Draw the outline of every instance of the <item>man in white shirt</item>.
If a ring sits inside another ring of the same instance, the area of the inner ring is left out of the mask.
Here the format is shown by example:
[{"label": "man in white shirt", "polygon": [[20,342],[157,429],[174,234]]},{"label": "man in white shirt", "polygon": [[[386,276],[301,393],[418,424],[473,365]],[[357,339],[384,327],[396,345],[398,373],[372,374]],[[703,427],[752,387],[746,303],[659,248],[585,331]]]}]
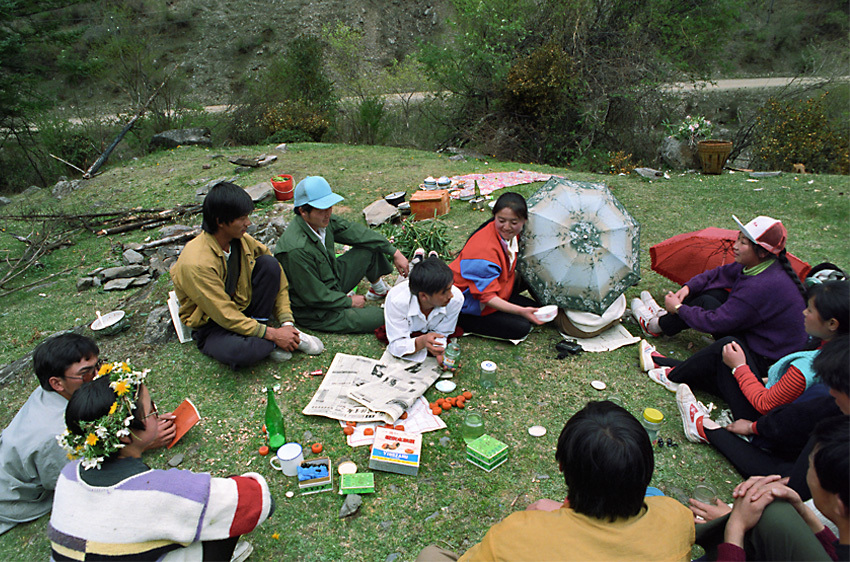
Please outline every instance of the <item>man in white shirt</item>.
[{"label": "man in white shirt", "polygon": [[445,347],[445,340],[437,342],[438,338],[446,338],[455,332],[458,316],[463,304],[463,296],[460,290],[452,284],[453,276],[451,269],[437,257],[429,257],[411,269],[408,279],[400,283],[391,289],[386,299],[384,312],[388,349],[392,355],[417,362],[423,361],[429,353],[437,358],[438,362],[442,364]]}]

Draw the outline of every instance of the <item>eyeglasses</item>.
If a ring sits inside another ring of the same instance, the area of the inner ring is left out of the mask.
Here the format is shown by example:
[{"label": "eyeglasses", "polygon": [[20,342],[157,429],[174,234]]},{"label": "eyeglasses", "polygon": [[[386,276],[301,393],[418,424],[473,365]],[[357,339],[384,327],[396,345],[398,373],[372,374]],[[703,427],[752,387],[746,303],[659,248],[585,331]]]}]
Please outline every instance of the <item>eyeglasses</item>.
[{"label": "eyeglasses", "polygon": [[94,379],[100,368],[103,364],[102,360],[98,359],[96,363],[92,365],[84,367],[77,371],[77,376],[71,376],[65,375],[64,378],[74,380],[80,380],[84,382],[89,382]]},{"label": "eyeglasses", "polygon": [[145,420],[152,415],[158,417],[158,411],[156,406],[152,399],[151,402],[151,411],[141,419]]}]

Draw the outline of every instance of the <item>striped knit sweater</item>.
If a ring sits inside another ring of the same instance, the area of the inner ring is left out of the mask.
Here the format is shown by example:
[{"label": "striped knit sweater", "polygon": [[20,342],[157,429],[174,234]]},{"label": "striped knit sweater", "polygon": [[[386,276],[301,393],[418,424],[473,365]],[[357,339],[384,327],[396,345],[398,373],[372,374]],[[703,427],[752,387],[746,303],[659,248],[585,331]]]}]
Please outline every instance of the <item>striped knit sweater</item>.
[{"label": "striped knit sweater", "polygon": [[[254,473],[226,478],[214,478],[209,474],[173,469],[167,471],[150,469],[138,459],[119,459],[104,464],[100,474],[84,476],[91,484],[84,481],[80,462],[69,463],[63,470],[57,484],[48,532],[52,548],[52,560],[154,560],[177,561],[202,559],[202,541],[225,539],[250,532],[268,517],[272,508],[272,500],[264,477]],[[107,486],[110,472],[119,475],[120,480]]]}]

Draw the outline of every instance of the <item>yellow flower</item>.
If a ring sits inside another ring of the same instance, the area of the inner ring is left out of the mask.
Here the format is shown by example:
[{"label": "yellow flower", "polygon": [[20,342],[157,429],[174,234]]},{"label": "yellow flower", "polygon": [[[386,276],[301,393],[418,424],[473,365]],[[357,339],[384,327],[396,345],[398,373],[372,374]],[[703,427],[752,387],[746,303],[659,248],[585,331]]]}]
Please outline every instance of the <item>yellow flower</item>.
[{"label": "yellow flower", "polygon": [[112,365],[108,363],[104,363],[100,368],[98,372],[99,377],[109,373],[112,369]]},{"label": "yellow flower", "polygon": [[273,539],[278,540],[279,540],[280,536],[279,533],[273,533],[272,536]]},{"label": "yellow flower", "polygon": [[97,443],[98,439],[96,435],[93,433],[89,433],[86,439],[86,445],[93,446]]},{"label": "yellow flower", "polygon": [[130,383],[126,380],[120,380],[112,383],[111,385],[115,392],[118,396],[122,396],[130,391]]},{"label": "yellow flower", "polygon": [[111,406],[109,411],[108,414],[111,415],[115,413],[117,409],[118,405],[117,401],[115,402],[113,402],[112,406]]},{"label": "yellow flower", "polygon": [[122,362],[121,364],[121,368],[122,372],[128,373],[126,372],[131,372],[131,368],[130,367],[126,362]]}]

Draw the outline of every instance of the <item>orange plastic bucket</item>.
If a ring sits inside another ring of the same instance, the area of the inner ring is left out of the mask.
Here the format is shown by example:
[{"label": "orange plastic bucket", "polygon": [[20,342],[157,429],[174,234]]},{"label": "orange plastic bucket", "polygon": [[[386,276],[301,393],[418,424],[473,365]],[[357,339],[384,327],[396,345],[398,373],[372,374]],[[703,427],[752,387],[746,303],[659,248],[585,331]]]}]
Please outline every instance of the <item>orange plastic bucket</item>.
[{"label": "orange plastic bucket", "polygon": [[[273,186],[275,192],[275,196],[278,201],[284,201],[291,200],[294,195],[294,185],[293,176],[286,174],[279,174],[270,180]],[[277,178],[283,178],[283,181],[278,181]]]}]

